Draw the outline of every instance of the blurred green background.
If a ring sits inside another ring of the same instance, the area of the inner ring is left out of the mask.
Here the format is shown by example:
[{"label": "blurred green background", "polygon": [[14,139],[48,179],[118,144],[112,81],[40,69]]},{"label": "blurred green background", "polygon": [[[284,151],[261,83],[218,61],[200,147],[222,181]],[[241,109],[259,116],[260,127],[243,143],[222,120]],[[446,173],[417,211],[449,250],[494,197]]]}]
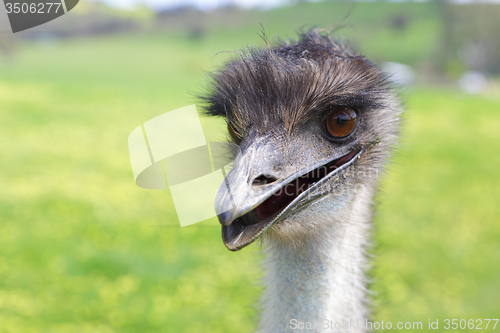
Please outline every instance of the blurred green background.
[{"label": "blurred green background", "polygon": [[[224,249],[216,219],[180,229],[169,191],[145,190],[135,186],[129,161],[127,135],[142,123],[165,112],[197,102],[194,96],[206,87],[205,74],[231,57],[230,51],[251,45],[263,46],[261,24],[269,37],[294,37],[299,27],[346,25],[335,34],[344,37],[376,63],[399,62],[413,67],[415,84],[400,88],[406,105],[401,144],[382,182],[374,223],[373,276],[374,321],[422,321],[425,328],[429,320],[495,318],[500,317],[500,153],[500,99],[498,37],[499,5],[452,5],[442,2],[406,3],[300,2],[265,11],[226,7],[204,13],[188,6],[156,13],[144,7],[127,10],[113,9],[99,3],[81,2],[72,12],[46,25],[17,35],[0,34],[0,85],[0,332],[248,332],[255,331],[258,311],[256,305],[260,291],[259,247],[255,245],[235,254]],[[482,72],[489,84],[477,94],[464,94],[456,82],[468,69]],[[226,135],[223,121],[204,118],[203,123],[211,140],[222,140]],[[482,62],[467,55],[472,46],[487,53]]]}]

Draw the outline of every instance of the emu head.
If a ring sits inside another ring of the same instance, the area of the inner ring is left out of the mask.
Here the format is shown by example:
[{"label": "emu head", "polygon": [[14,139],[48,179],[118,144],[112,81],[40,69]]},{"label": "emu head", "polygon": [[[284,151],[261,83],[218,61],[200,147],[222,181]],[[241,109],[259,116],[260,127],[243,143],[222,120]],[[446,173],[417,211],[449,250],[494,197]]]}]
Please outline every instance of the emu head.
[{"label": "emu head", "polygon": [[396,97],[388,86],[385,74],[366,58],[351,51],[325,34],[312,30],[300,35],[297,42],[281,42],[263,49],[252,49],[213,74],[211,91],[205,97],[208,114],[225,117],[231,139],[239,148],[235,163],[218,192],[215,205],[222,228],[222,239],[229,250],[239,250],[263,235],[278,241],[296,243],[311,235],[314,230],[321,230],[325,214],[331,214],[350,202],[360,191],[372,189],[376,184],[376,176],[382,167],[396,136],[399,111],[399,104]]}]

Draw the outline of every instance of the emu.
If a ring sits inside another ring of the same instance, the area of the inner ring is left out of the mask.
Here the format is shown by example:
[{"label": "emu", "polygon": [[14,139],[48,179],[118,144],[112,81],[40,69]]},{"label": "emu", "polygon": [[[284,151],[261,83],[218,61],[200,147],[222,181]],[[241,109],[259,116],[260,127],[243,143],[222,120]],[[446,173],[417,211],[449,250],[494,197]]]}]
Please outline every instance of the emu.
[{"label": "emu", "polygon": [[366,270],[368,266],[367,253],[372,214],[372,200],[377,188],[378,176],[383,170],[397,139],[401,107],[397,95],[391,88],[384,73],[371,62],[321,30],[313,29],[299,34],[298,40],[266,42],[266,47],[249,49],[212,74],[210,89],[204,98],[208,115],[225,117],[231,141],[239,146],[234,166],[219,189],[215,205],[222,228],[222,239],[228,250],[237,251],[259,239],[265,254],[265,288],[262,298],[262,311],[258,331],[269,333],[302,331],[315,332],[366,332],[365,319],[369,317]]}]

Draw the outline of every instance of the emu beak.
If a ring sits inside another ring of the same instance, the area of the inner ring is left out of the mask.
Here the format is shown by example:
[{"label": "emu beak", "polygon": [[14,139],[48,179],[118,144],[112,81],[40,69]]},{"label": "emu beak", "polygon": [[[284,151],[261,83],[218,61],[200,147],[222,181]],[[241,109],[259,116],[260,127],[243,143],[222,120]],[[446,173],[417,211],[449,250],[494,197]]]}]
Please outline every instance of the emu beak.
[{"label": "emu beak", "polygon": [[239,250],[255,240],[273,224],[282,219],[303,206],[297,203],[309,202],[314,200],[306,200],[306,194],[345,167],[353,163],[361,153],[361,149],[351,151],[346,154],[337,153],[329,159],[318,162],[311,157],[307,150],[294,152],[294,160],[302,163],[285,163],[285,155],[291,155],[276,145],[267,137],[255,139],[251,145],[238,155],[234,167],[227,175],[216,196],[215,209],[222,227],[222,239],[228,249],[234,251]]},{"label": "emu beak", "polygon": [[[222,226],[228,226],[237,218],[249,212],[255,208],[266,199],[270,197],[275,191],[282,187],[284,179],[277,180],[270,186],[258,186],[258,181],[253,180],[261,174],[266,174],[265,165],[273,160],[278,159],[279,156],[273,156],[269,145],[256,144],[250,147],[246,150],[244,154],[239,153],[234,168],[229,172],[219,190],[216,199],[216,212]],[[261,157],[266,155],[266,159]]]}]

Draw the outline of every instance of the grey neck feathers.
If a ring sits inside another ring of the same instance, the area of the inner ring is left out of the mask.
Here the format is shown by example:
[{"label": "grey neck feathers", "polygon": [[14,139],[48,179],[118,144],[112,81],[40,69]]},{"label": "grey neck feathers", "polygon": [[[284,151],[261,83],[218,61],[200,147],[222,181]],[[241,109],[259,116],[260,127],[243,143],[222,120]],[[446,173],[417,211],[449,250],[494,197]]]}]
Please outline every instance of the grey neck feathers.
[{"label": "grey neck feathers", "polygon": [[307,210],[293,217],[293,223],[309,224],[311,228],[301,242],[287,247],[284,242],[273,242],[272,238],[267,240],[265,250],[267,254],[265,263],[266,273],[265,282],[266,288],[262,297],[263,309],[259,332],[265,333],[290,332],[364,332],[364,323],[368,313],[366,302],[366,279],[364,274],[367,263],[365,256],[371,215],[370,211],[371,193],[364,193],[355,195],[353,200],[340,208],[332,208],[327,201],[318,204],[319,209]]}]

